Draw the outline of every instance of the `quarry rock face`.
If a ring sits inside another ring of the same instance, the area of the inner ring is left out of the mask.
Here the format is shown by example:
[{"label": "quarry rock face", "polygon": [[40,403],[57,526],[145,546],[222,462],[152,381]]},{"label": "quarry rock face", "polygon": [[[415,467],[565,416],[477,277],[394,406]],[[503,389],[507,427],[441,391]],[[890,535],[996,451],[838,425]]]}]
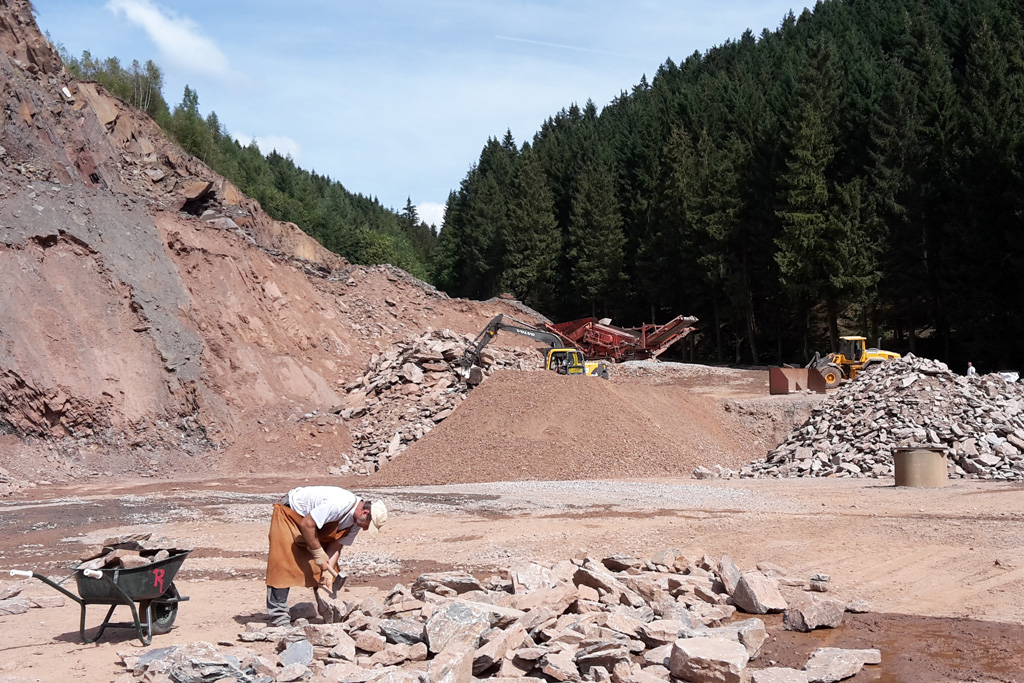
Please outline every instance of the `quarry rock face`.
[{"label": "quarry rock face", "polygon": [[[465,378],[457,361],[468,340],[499,312],[538,322],[544,317],[509,296],[482,302],[453,299],[395,267],[350,265],[290,224],[271,219],[254,200],[172,143],[148,117],[107,92],[101,84],[75,82],[37,29],[27,0],[3,0],[0,4],[0,222],[0,273],[0,496],[40,483],[118,476],[165,477],[174,474],[310,471],[327,476],[388,474],[416,447],[418,461],[388,477],[418,484],[442,480],[554,477],[678,475],[721,462],[736,468],[778,441],[768,431],[749,438],[750,415],[708,397],[683,396],[666,384],[651,401],[659,363],[622,369],[622,377],[640,382],[640,388],[610,384],[597,389],[584,378],[538,378],[541,355],[531,340],[496,338]],[[472,387],[476,412],[455,425]],[[578,414],[550,410],[551,405],[576,405]],[[505,381],[504,374],[533,376]],[[689,417],[677,419],[681,402]]]}]

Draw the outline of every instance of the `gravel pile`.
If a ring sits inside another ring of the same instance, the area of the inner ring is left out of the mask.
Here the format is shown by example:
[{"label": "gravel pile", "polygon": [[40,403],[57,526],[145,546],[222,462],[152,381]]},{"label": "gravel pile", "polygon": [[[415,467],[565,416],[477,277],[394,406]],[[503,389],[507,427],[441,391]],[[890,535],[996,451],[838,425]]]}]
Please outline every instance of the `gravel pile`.
[{"label": "gravel pile", "polygon": [[696,466],[718,464],[738,468],[764,449],[753,446],[759,442],[741,424],[738,416],[724,410],[715,399],[697,395],[683,388],[616,382],[617,365],[611,381],[589,376],[567,376],[549,372],[498,371],[473,390],[452,416],[403,455],[372,476],[373,486],[399,486],[531,480],[574,480],[602,478],[688,476]]},{"label": "gravel pile", "polygon": [[933,447],[946,449],[950,477],[1018,480],[1024,477],[1024,387],[995,374],[968,378],[952,373],[944,363],[910,355],[869,369],[824,401],[788,439],[768,453],[766,460],[748,465],[739,474],[746,477],[888,477],[894,475],[893,454],[898,448]]},{"label": "gravel pile", "polygon": [[729,377],[735,375],[736,370],[732,368],[692,363],[665,361],[654,359],[632,360],[616,364],[615,368],[618,373],[635,377],[642,377],[654,375],[664,375],[668,374],[686,377]]}]

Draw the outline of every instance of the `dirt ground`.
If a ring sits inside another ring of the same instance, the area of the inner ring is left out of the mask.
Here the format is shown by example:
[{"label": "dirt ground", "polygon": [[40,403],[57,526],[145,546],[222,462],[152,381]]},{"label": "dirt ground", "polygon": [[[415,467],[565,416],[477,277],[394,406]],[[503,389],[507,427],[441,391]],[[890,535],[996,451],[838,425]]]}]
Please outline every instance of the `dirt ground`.
[{"label": "dirt ground", "polygon": [[[884,659],[850,681],[1024,681],[1020,664],[1024,650],[1024,517],[1019,506],[1024,487],[1004,483],[959,481],[940,489],[898,489],[886,480],[661,480],[508,482],[374,489],[394,511],[384,533],[374,541],[361,540],[345,558],[351,595],[385,591],[428,570],[464,568],[484,577],[528,560],[554,562],[580,549],[599,557],[618,552],[647,557],[664,547],[732,556],[743,569],[768,560],[803,578],[816,571],[830,574],[836,595],[870,601],[872,613],[850,616],[834,631],[800,634],[783,631],[779,616],[768,616],[771,639],[757,665],[800,666],[818,646],[879,647]],[[194,549],[175,581],[191,600],[181,605],[174,631],[155,638],[154,647],[199,640],[234,642],[247,621],[261,620],[265,591],[262,583],[270,502],[285,489],[323,479],[249,478],[208,481],[127,481],[51,488],[0,502],[0,567],[30,569],[61,577],[83,549],[115,534],[148,531],[167,537],[169,545]],[[110,629],[96,646],[78,643],[78,608],[69,602],[60,608],[38,609],[0,619],[0,675],[43,681],[123,681],[118,654],[141,651],[130,630]],[[25,594],[57,595],[42,583],[30,582]],[[291,602],[309,601],[309,591],[295,589]],[[88,624],[96,624],[102,615],[93,606]],[[357,489],[366,480],[336,480]]]}]

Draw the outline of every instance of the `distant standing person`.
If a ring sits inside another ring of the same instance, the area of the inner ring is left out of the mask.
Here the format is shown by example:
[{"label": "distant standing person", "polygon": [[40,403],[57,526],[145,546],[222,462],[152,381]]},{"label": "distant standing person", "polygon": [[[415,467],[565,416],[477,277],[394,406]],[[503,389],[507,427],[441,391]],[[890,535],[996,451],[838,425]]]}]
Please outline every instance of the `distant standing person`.
[{"label": "distant standing person", "polygon": [[268,613],[273,626],[288,626],[290,622],[288,607],[289,588],[295,586],[315,587],[319,585],[330,586],[337,571],[337,563],[342,547],[351,545],[361,530],[368,530],[374,536],[387,520],[387,510],[383,502],[365,500],[342,488],[330,486],[311,486],[293,489],[274,505],[269,536],[269,552],[266,580]]},{"label": "distant standing person", "polygon": [[971,362],[967,362],[967,371],[966,376],[971,377],[977,375],[976,370]]}]

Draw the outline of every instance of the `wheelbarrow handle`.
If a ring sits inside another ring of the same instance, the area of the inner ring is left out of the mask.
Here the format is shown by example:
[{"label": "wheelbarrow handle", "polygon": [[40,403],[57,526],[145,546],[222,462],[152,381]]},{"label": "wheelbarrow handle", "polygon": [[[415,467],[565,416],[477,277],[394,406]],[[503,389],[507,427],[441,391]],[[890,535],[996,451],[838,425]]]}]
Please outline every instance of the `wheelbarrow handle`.
[{"label": "wheelbarrow handle", "polygon": [[18,576],[28,578],[34,578],[44,583],[58,591],[77,603],[84,604],[83,599],[66,589],[58,583],[52,580],[46,576],[29,570],[9,570],[11,576]]},{"label": "wheelbarrow handle", "polygon": [[95,579],[99,579],[103,577],[103,573],[98,570],[91,569],[87,569],[82,572],[86,577]]}]

